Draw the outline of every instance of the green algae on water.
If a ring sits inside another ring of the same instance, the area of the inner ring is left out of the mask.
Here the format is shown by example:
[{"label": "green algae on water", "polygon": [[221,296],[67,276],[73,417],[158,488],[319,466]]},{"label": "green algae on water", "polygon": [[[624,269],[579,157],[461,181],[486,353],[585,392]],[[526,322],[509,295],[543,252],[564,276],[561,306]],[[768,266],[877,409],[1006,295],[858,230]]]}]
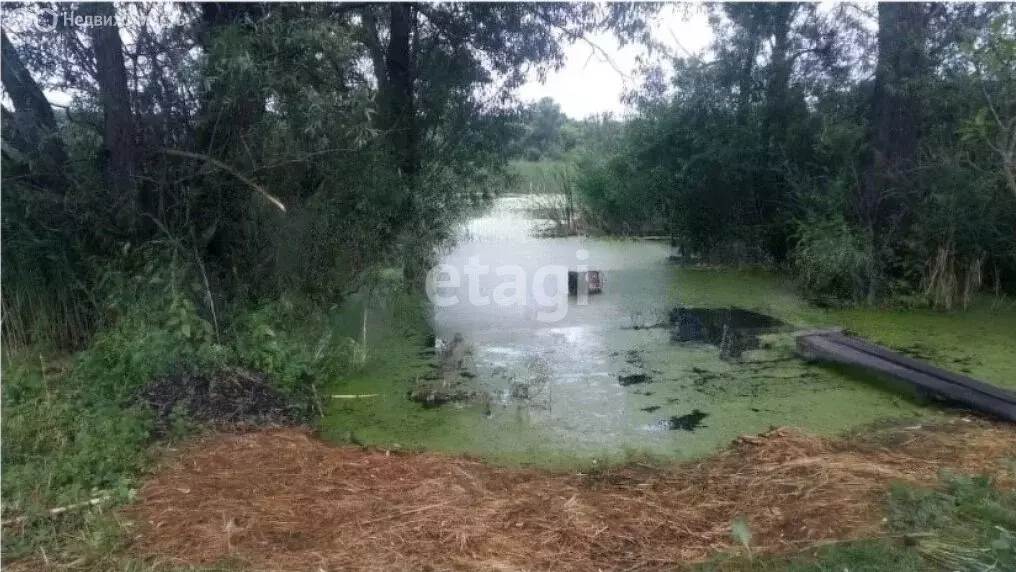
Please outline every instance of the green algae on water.
[{"label": "green algae on water", "polygon": [[[526,268],[572,260],[579,249],[586,251],[588,267],[605,271],[605,290],[584,306],[570,305],[564,319],[550,324],[534,321],[526,308],[462,305],[432,310],[429,324],[417,318],[413,325],[419,335],[406,336],[397,316],[390,318],[391,328],[374,327],[369,360],[356,373],[329,383],[330,393],[379,395],[371,399],[330,400],[320,428],[326,437],[392,448],[466,453],[500,463],[563,467],[622,462],[638,454],[664,460],[706,456],[741,435],[759,433],[775,425],[794,425],[825,436],[885,420],[922,420],[942,415],[941,410],[926,406],[911,392],[854,369],[810,364],[796,358],[792,332],[782,330],[760,336],[758,346],[723,360],[716,345],[692,341],[674,343],[665,325],[668,312],[675,307],[740,308],[775,318],[797,328],[842,327],[856,335],[1000,386],[1016,387],[1016,308],[994,309],[986,299],[967,312],[898,311],[873,308],[821,309],[803,302],[786,278],[765,272],[677,268],[667,262],[668,249],[664,243],[582,238],[534,239],[526,236],[524,219],[515,219],[507,206],[499,215],[471,222],[469,238],[445,256],[445,263],[461,264],[470,256],[482,257],[481,263],[519,264]],[[421,343],[431,327],[440,339],[459,334],[471,348],[476,400],[426,409],[406,398],[416,379],[433,370],[435,357]],[[698,419],[695,431],[659,430],[669,419]],[[625,386],[618,380],[633,375],[644,382]]]}]

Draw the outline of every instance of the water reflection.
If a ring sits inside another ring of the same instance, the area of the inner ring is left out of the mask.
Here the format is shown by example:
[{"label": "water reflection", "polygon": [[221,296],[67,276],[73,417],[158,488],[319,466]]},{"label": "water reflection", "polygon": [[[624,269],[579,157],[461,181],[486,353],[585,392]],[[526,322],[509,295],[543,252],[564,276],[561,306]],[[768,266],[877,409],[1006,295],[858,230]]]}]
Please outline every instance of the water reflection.
[{"label": "water reflection", "polygon": [[[647,322],[664,322],[673,301],[668,295],[672,269],[666,259],[671,250],[664,242],[611,240],[586,237],[534,238],[545,221],[530,218],[531,201],[524,197],[500,198],[489,215],[472,220],[464,227],[455,247],[443,255],[440,263],[464,270],[471,265],[491,266],[491,271],[479,277],[478,284],[460,283],[441,292],[446,296],[456,295],[460,303],[434,308],[434,321],[437,337],[448,338],[460,334],[473,348],[478,383],[485,384],[502,406],[514,403],[529,408],[527,420],[568,444],[592,443],[609,446],[640,439],[642,420],[631,421],[626,391],[618,375],[639,376],[625,359],[636,346],[669,346],[666,331],[634,330]],[[469,303],[470,295],[492,296],[506,280],[494,270],[509,266],[521,268],[534,288],[546,287],[549,293],[568,306],[557,321],[540,320],[540,311],[546,309],[537,295],[503,304],[491,303],[477,305]],[[572,271],[580,266],[603,273],[603,291],[585,300],[555,289],[551,283],[532,283],[542,268],[553,266]],[[493,408],[490,415],[514,415],[507,407]]]}]

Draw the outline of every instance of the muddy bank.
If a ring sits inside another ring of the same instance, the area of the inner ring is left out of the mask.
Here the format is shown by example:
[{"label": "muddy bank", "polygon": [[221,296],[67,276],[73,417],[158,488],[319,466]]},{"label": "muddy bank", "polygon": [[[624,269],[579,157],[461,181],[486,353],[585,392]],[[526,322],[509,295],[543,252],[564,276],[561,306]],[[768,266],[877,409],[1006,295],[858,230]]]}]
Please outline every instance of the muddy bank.
[{"label": "muddy bank", "polygon": [[884,492],[893,481],[932,482],[940,468],[1008,475],[1001,463],[1016,450],[1016,431],[1012,426],[961,420],[936,426],[882,428],[847,440],[831,441],[786,428],[743,438],[705,462],[662,469],[620,468],[574,473],[498,468],[467,459],[437,454],[399,454],[353,447],[335,447],[294,429],[214,436],[197,441],[163,461],[162,470],[141,487],[138,502],[124,511],[138,526],[134,549],[138,555],[200,565],[238,559],[255,568],[372,570],[446,568],[465,570],[513,569],[622,570],[671,570],[733,548],[730,533],[732,520],[743,517],[752,529],[754,553],[797,551],[817,541],[879,534]]}]

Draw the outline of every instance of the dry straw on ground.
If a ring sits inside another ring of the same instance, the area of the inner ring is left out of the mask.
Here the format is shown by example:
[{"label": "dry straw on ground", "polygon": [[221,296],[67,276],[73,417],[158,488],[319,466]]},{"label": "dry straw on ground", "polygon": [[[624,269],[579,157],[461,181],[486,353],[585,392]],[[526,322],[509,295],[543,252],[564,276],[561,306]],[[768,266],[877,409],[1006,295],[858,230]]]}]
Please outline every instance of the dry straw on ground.
[{"label": "dry straw on ground", "polygon": [[396,454],[333,446],[293,429],[210,436],[170,456],[161,473],[145,483],[138,502],[126,511],[139,525],[135,550],[144,555],[204,564],[234,558],[261,570],[655,570],[700,561],[721,550],[736,550],[730,535],[732,520],[743,517],[750,523],[755,549],[768,552],[800,549],[823,540],[878,534],[886,486],[896,480],[932,483],[939,468],[950,467],[965,471],[997,471],[1000,460],[1016,451],[1016,429],[1009,425],[958,421],[933,427],[884,430],[842,441],[830,441],[785,428],[739,439],[727,450],[705,461],[663,469],[625,468],[587,475],[492,467],[476,461],[439,454]]}]

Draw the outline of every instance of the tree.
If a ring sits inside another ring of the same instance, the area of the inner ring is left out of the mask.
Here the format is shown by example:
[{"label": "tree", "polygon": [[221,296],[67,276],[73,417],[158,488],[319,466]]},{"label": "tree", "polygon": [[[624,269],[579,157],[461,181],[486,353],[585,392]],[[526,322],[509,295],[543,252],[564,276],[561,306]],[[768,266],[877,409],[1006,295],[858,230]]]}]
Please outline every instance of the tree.
[{"label": "tree", "polygon": [[[456,220],[491,196],[509,158],[503,148],[516,130],[518,109],[513,90],[530,76],[562,63],[564,42],[580,41],[587,30],[612,28],[625,37],[637,37],[645,8],[555,4],[270,4],[216,3],[33,4],[21,6],[27,18],[4,19],[4,85],[14,109],[4,109],[4,243],[18,244],[16,270],[5,263],[4,309],[12,332],[44,331],[36,325],[71,308],[82,320],[62,315],[52,320],[86,333],[72,337],[76,344],[107,317],[102,301],[119,276],[157,272],[139,258],[159,259],[172,276],[129,283],[168,284],[176,297],[200,285],[196,306],[209,323],[223,319],[222,306],[241,306],[293,294],[324,304],[342,303],[377,267],[402,266],[409,285],[415,285],[436,245],[449,238]],[[104,26],[70,26],[59,16],[55,30],[37,30],[28,24],[41,9],[85,15]],[[66,169],[49,168],[24,152],[38,147],[32,141],[66,143],[66,161],[49,152]],[[50,89],[73,99],[58,122],[44,95]],[[37,259],[65,261],[45,268],[28,262]],[[67,185],[42,176],[66,172]],[[38,284],[68,284],[65,290],[38,288]],[[16,29],[17,51],[6,36]]]},{"label": "tree", "polygon": [[873,153],[861,190],[859,213],[865,223],[890,235],[898,235],[905,223],[901,202],[895,197],[893,188],[904,184],[904,171],[910,167],[918,145],[923,82],[927,68],[926,45],[928,12],[926,6],[918,3],[879,3],[878,8],[879,19],[878,46],[878,62],[876,67],[871,108]]},{"label": "tree", "polygon": [[639,103],[639,117],[623,126],[621,139],[603,159],[587,161],[578,185],[593,213],[607,230],[623,233],[646,226],[668,231],[691,252],[723,262],[789,263],[810,295],[858,302],[898,296],[944,307],[967,303],[989,265],[1000,290],[1016,276],[1016,205],[1000,196],[1011,195],[1014,115],[1011,5],[885,4],[874,13],[851,4],[820,12],[813,4],[725,4],[710,10],[716,40],[705,57],[675,57],[671,86],[665,86],[660,72],[649,76],[646,87],[629,99]]},{"label": "tree", "polygon": [[90,26],[89,31],[95,59],[96,80],[104,119],[103,138],[105,154],[105,171],[113,204],[126,204],[128,216],[135,217],[138,212],[135,178],[137,165],[137,146],[121,38],[119,28],[116,22],[116,11],[111,2],[84,3],[81,7],[82,13],[103,24]]},{"label": "tree", "polygon": [[983,97],[983,104],[971,122],[970,130],[984,141],[1000,160],[1000,170],[1012,195],[1016,199],[1016,70],[1016,12],[1010,8],[1009,12],[996,16],[986,28],[986,36],[977,45],[970,41],[965,48],[976,68],[977,82]]},{"label": "tree", "polygon": [[55,116],[49,103],[39,86],[28,71],[7,35],[4,31],[2,37],[2,84],[14,107],[13,113],[3,108],[5,152],[8,144],[23,157],[37,158],[39,164],[32,174],[39,178],[41,184],[54,186],[63,192],[63,171],[67,158],[65,146],[58,132]]},{"label": "tree", "polygon": [[[476,157],[485,157],[487,165],[505,161],[496,159],[508,138],[490,136],[507,133],[506,124],[511,114],[511,94],[533,69],[539,75],[563,62],[562,43],[581,40],[588,31],[613,27],[621,36],[634,37],[645,26],[640,18],[626,16],[645,13],[655,8],[624,9],[618,5],[604,11],[588,4],[483,4],[479,3],[415,4],[361,5],[355,14],[344,8],[334,9],[333,16],[351,29],[362,42],[372,63],[380,110],[375,116],[375,125],[385,136],[402,178],[401,216],[391,222],[396,235],[406,234],[411,249],[424,254],[427,231],[419,225],[432,217],[425,204],[440,204],[440,200],[422,198],[419,179],[436,164],[468,176],[469,171],[482,175],[488,170],[472,163]],[[416,272],[407,266],[409,282],[418,282]],[[482,124],[487,136],[478,137],[474,129]]]}]

